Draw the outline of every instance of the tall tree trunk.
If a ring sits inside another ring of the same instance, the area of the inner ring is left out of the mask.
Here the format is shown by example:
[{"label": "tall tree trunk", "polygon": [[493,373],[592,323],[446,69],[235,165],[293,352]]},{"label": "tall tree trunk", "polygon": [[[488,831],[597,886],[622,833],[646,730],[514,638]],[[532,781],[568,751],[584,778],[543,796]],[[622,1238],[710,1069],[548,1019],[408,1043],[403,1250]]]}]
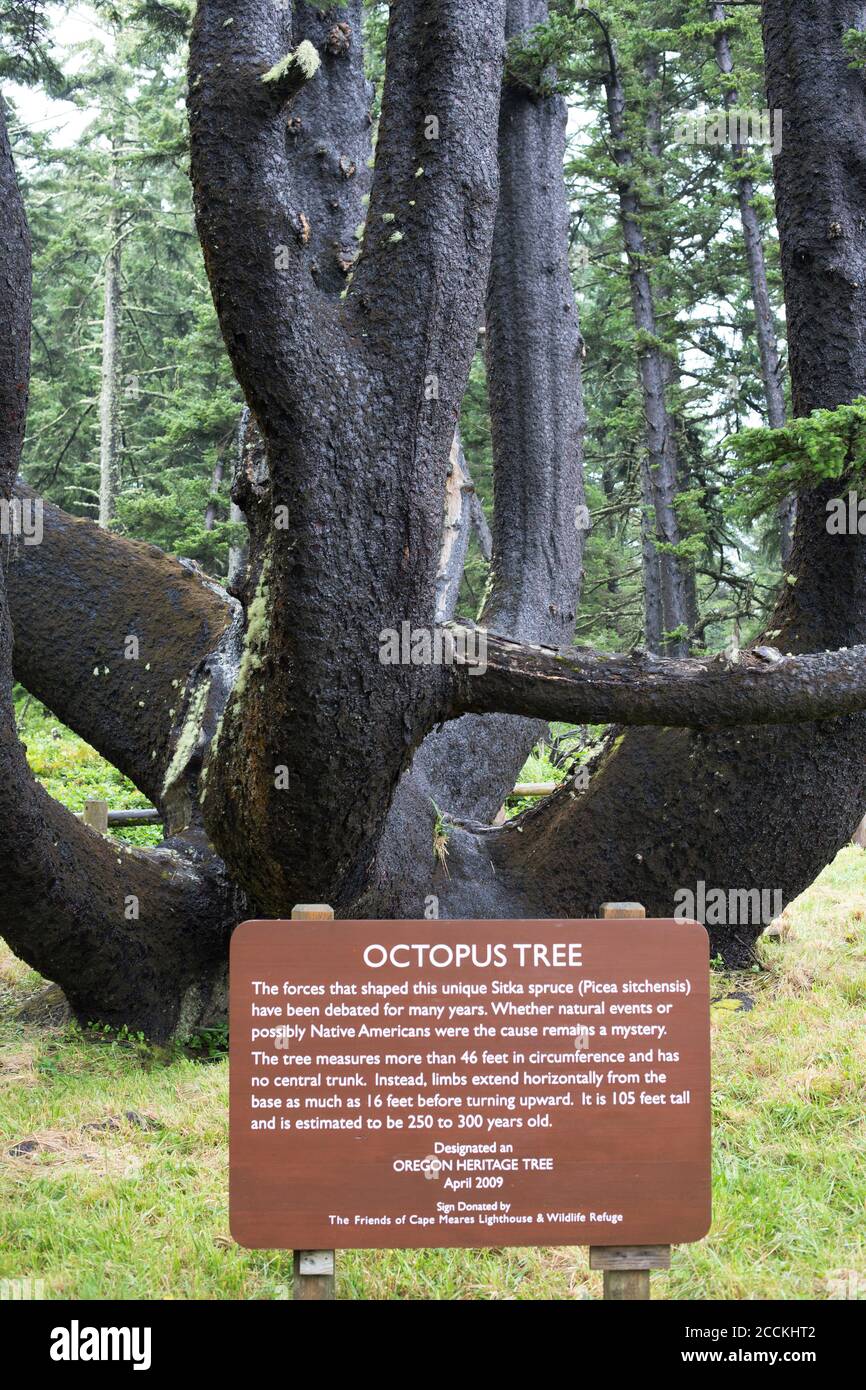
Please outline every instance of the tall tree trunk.
[{"label": "tall tree trunk", "polygon": [[[491,0],[469,7],[443,0],[433,22],[422,0],[404,0],[390,12],[385,90],[365,237],[345,300],[333,300],[311,272],[304,212],[306,189],[279,135],[286,123],[285,101],[319,76],[304,44],[293,50],[282,17],[270,7],[205,0],[197,12],[192,41],[190,113],[197,220],[226,345],[265,443],[270,480],[269,505],[288,519],[287,527],[267,526],[257,601],[250,605],[245,658],[208,764],[204,807],[209,833],[248,891],[269,910],[309,896],[326,881],[335,907],[343,908],[363,884],[382,834],[382,809],[434,718],[443,674],[434,667],[381,661],[383,633],[432,627],[447,462],[475,340],[480,304],[479,265],[487,264],[496,203],[496,133],[501,75],[504,2]],[[262,81],[288,49],[296,54],[280,80]],[[237,219],[237,206],[256,206],[256,221]],[[372,571],[358,583],[358,558],[366,555]],[[274,264],[274,246],[286,248],[282,264]]]},{"label": "tall tree trunk", "polygon": [[[643,211],[634,173],[635,158],[626,135],[626,100],[615,47],[608,28],[602,23],[606,55],[605,83],[608,119],[615,161],[622,174],[617,188],[623,239],[628,262],[633,320],[638,340],[638,353],[646,432],[647,494],[652,496],[657,542],[666,548],[659,552],[664,627],[666,634],[680,634],[665,640],[662,647],[671,655],[685,655],[688,649],[689,610],[686,568],[678,553],[666,547],[679,546],[680,536],[676,507],[678,488],[678,456],[675,423],[668,409],[666,391],[669,369],[659,338],[653,288],[647,266],[648,252],[642,224]],[[643,547],[648,562],[648,547]]]},{"label": "tall tree trunk", "polygon": [[[664,178],[665,158],[663,130],[662,96],[659,91],[660,61],[658,52],[650,51],[644,62],[643,71],[648,89],[654,93],[648,108],[646,146],[656,168],[655,197],[658,206],[666,206]],[[681,415],[671,408],[672,393],[680,384],[680,367],[678,351],[675,347],[675,354],[663,353],[661,359],[665,406],[674,435],[673,453],[678,492],[689,490],[690,480],[681,442],[685,434],[685,426]],[[688,650],[699,619],[696,573],[693,564],[676,559],[680,567],[685,613],[686,640],[684,650]],[[655,260],[664,260],[672,256],[673,238],[665,227],[656,237],[650,251]],[[663,575],[665,565],[677,558],[662,554],[657,557],[658,574],[651,575],[651,589],[657,592],[660,587],[659,576]],[[654,309],[657,320],[672,310],[668,297],[656,295]],[[646,577],[649,567],[646,516],[642,515],[642,544]],[[659,603],[655,597],[645,599],[645,608],[648,616]],[[662,644],[652,645],[647,641],[647,649],[656,653],[662,650]]]},{"label": "tall tree trunk", "polygon": [[122,310],[121,267],[122,246],[119,203],[120,181],[118,146],[114,141],[111,154],[111,183],[108,234],[109,245],[104,264],[103,320],[101,354],[101,381],[99,411],[100,447],[99,526],[108,528],[115,516],[117,495],[120,487],[121,451],[120,389],[121,373],[121,314]]},{"label": "tall tree trunk", "polygon": [[218,509],[217,494],[222,483],[224,472],[224,459],[220,454],[214,465],[211,484],[211,494],[205,511],[204,524],[205,531],[213,531],[216,520]]},{"label": "tall tree trunk", "polygon": [[655,501],[648,468],[642,464],[640,471],[641,505],[640,521],[644,615],[644,639],[647,651],[658,654],[664,650],[664,635],[665,627],[660,556],[655,541],[657,531],[655,519]]},{"label": "tall tree trunk", "polygon": [[[568,262],[568,206],[563,176],[567,108],[560,98],[535,99],[525,88],[505,84],[499,116],[498,151],[501,182],[486,298],[486,357],[492,428],[494,492],[492,588],[482,619],[485,628],[516,633],[521,640],[557,644],[572,640],[580,587],[585,534],[577,511],[585,504],[582,469],[583,401],[581,377],[582,341]],[[419,820],[427,830],[433,800],[454,818],[491,823],[546,725],[538,721],[495,716],[485,719],[466,719],[426,739],[399,794],[427,808]],[[545,20],[547,0],[508,0],[506,31],[509,38]],[[398,879],[407,873],[405,822],[410,814],[397,806],[390,828],[404,824],[397,836]]]},{"label": "tall tree trunk", "polygon": [[[734,164],[737,170],[736,185],[754,309],[756,331],[769,427],[778,430],[787,423],[781,365],[775,319],[770,298],[762,233],[754,202],[755,195],[753,181],[744,170],[745,149],[735,144],[733,151]],[[724,3],[711,4],[711,19],[720,26],[716,31],[714,43],[718,67],[725,76],[733,74],[733,61],[728,33],[725,27],[726,7]],[[785,499],[779,509],[779,527],[781,558],[785,566],[790,558],[796,512],[796,497]],[[736,109],[740,97],[735,87],[728,86],[725,92],[725,110]]]}]

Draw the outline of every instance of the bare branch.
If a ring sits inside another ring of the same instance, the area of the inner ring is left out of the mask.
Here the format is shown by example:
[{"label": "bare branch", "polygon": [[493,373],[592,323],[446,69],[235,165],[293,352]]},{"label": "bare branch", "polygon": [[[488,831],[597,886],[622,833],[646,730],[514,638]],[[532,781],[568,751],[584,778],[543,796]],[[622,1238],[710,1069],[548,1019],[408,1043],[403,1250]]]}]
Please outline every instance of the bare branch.
[{"label": "bare branch", "polygon": [[787,724],[826,719],[866,710],[866,646],[786,658],[766,646],[739,652],[735,661],[725,654],[705,660],[666,660],[639,653],[627,656],[574,648],[559,650],[515,643],[494,634],[486,635],[486,667],[475,660],[454,665],[454,703],[451,714],[504,712],[572,723],[609,723],[701,729],[759,724]]}]

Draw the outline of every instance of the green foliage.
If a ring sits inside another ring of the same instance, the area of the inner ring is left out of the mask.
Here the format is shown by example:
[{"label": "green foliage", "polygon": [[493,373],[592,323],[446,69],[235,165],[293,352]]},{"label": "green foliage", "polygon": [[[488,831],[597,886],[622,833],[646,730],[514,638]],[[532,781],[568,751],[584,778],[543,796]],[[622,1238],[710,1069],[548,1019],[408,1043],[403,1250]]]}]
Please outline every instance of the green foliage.
[{"label": "green foliage", "polygon": [[845,31],[842,40],[844,49],[850,60],[849,66],[854,69],[866,66],[866,32],[855,29]]},{"label": "green foliage", "polygon": [[789,495],[816,487],[820,483],[844,479],[854,481],[866,478],[866,397],[858,397],[851,404],[813,412],[808,416],[792,420],[785,428],[777,430],[758,428],[743,431],[727,442],[740,470],[730,486],[732,494],[742,515],[748,520],[770,509]]},{"label": "green foliage", "polygon": [[505,67],[507,80],[528,89],[538,98],[567,93],[574,83],[570,63],[576,45],[578,18],[573,10],[567,13],[552,13],[547,22],[535,26],[527,33],[514,36],[507,44]]},{"label": "green foliage", "polygon": [[[42,134],[21,129],[15,136],[34,248],[34,334],[31,400],[23,470],[28,482],[74,515],[94,516],[97,506],[103,273],[112,225],[120,228],[122,271],[120,415],[122,432],[121,483],[115,528],[194,559],[219,578],[227,573],[229,545],[237,533],[227,519],[241,397],[219,333],[192,220],[184,100],[185,78],[181,53],[186,7],[157,5],[161,26],[153,29],[153,5],[137,5],[109,20],[104,34],[57,58],[70,69],[70,96],[88,117],[81,136],[65,146]],[[206,528],[205,515],[217,466],[224,472],[213,529]]]},{"label": "green foliage", "polygon": [[58,0],[0,0],[0,82],[12,81],[26,85],[40,83],[52,94],[61,95],[66,87],[65,79],[52,53],[49,9]]}]

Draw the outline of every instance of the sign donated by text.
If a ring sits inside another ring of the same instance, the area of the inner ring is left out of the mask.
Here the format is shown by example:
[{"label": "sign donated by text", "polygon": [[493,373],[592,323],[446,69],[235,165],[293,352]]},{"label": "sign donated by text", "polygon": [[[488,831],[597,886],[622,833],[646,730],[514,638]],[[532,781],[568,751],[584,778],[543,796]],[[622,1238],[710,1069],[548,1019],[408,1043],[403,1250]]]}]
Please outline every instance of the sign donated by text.
[{"label": "sign donated by text", "polygon": [[708,942],[703,926],[679,921],[247,921],[234,932],[231,951],[231,1230],[246,1247],[310,1249],[443,1246],[672,1244],[699,1240],[710,1225]]}]

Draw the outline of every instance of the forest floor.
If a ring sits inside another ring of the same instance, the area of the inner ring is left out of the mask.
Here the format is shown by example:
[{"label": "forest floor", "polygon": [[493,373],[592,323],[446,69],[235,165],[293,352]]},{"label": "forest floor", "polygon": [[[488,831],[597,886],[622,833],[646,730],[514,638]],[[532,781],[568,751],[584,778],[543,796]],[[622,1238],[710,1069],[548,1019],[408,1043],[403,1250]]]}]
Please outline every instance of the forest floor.
[{"label": "forest floor", "polygon": [[[23,1022],[18,1012],[43,982],[0,943],[0,1279],[31,1279],[42,1297],[60,1299],[285,1299],[291,1295],[291,1252],[249,1252],[232,1242],[227,1213],[227,1061],[156,1054],[136,1039],[100,1038],[71,1027]],[[762,939],[760,970],[713,973],[714,1220],[707,1240],[674,1251],[671,1273],[653,1275],[654,1299],[866,1299],[866,1029],[866,852],[850,846],[783,915],[781,940]],[[586,1249],[500,1248],[494,1250],[349,1252],[339,1254],[338,1297],[375,1300],[578,1299],[601,1297],[601,1275],[589,1271]],[[74,806],[86,796],[104,795],[116,807],[143,803],[68,731],[47,727],[41,711],[26,732],[33,767],[54,793]]]}]

